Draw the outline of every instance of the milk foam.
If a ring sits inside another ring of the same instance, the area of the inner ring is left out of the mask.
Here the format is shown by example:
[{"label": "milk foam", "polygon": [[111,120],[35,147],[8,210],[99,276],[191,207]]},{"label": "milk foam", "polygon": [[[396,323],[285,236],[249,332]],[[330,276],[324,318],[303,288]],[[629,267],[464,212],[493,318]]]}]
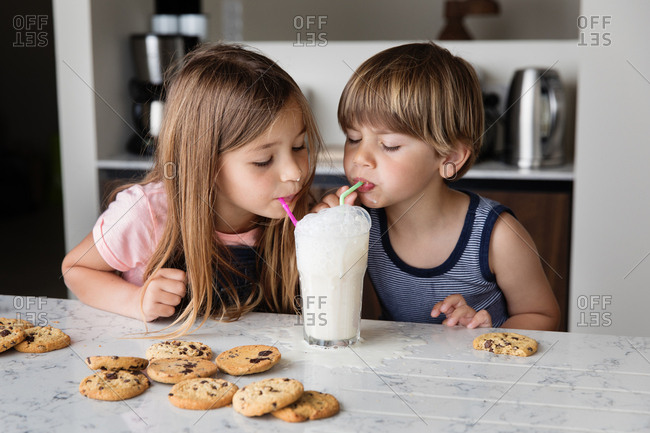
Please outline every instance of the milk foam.
[{"label": "milk foam", "polygon": [[370,221],[365,211],[361,207],[346,205],[327,208],[317,213],[312,213],[307,215],[299,221],[296,227],[296,233],[312,236],[321,236],[325,234],[338,237],[346,237],[357,236],[368,232],[370,228]]}]

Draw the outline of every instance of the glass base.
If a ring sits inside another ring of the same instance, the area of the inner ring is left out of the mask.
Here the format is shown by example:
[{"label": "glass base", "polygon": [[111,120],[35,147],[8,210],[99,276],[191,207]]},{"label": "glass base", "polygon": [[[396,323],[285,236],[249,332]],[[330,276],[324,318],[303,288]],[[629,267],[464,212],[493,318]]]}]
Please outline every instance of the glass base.
[{"label": "glass base", "polygon": [[308,335],[305,331],[304,334],[304,339],[308,344],[313,346],[328,347],[346,347],[355,343],[359,340],[359,335],[349,338],[345,339],[327,340],[318,339]]}]

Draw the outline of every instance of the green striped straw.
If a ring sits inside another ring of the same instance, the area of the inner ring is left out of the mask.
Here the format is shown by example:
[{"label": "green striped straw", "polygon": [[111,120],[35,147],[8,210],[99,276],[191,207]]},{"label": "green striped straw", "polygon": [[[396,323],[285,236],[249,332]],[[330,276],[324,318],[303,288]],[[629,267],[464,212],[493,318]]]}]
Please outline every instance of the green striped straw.
[{"label": "green striped straw", "polygon": [[360,181],[358,182],[343,193],[340,197],[340,205],[342,205],[344,204],[344,200],[347,196],[353,192],[362,185],[364,184],[362,183],[364,182]]}]

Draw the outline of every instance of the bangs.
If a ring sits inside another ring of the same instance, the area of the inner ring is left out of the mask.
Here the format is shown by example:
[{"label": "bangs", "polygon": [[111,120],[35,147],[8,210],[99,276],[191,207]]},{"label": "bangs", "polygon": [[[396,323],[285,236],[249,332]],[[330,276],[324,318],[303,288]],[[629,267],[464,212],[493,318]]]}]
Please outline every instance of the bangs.
[{"label": "bangs", "polygon": [[409,135],[430,143],[432,138],[427,114],[420,111],[422,107],[426,107],[430,105],[431,94],[422,90],[408,69],[403,71],[392,70],[387,66],[383,71],[363,74],[363,72],[354,75],[347,84],[341,96],[338,108],[338,118],[340,126],[344,130],[362,125],[368,125],[379,129],[386,128],[393,132]]},{"label": "bangs", "polygon": [[392,131],[405,134],[414,135],[408,125],[399,118],[391,107],[389,102],[391,99],[390,95],[384,94],[380,94],[372,89],[368,84],[362,82],[358,89],[351,89],[343,94],[340,102],[338,112],[339,124],[343,130],[350,128],[354,129],[362,125],[367,125],[378,129],[387,128]]}]

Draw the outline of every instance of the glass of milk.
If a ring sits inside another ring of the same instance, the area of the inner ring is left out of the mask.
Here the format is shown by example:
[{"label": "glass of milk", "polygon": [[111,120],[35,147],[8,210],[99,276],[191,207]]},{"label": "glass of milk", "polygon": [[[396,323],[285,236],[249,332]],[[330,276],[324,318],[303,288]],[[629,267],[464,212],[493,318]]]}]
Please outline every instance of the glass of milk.
[{"label": "glass of milk", "polygon": [[371,224],[370,216],[366,210],[358,206],[343,205],[325,209],[315,214],[309,214],[297,223],[295,233],[297,263],[300,279],[304,337],[309,344],[328,347],[333,346],[346,346],[354,343],[359,339],[362,291],[368,256],[369,232]]}]

